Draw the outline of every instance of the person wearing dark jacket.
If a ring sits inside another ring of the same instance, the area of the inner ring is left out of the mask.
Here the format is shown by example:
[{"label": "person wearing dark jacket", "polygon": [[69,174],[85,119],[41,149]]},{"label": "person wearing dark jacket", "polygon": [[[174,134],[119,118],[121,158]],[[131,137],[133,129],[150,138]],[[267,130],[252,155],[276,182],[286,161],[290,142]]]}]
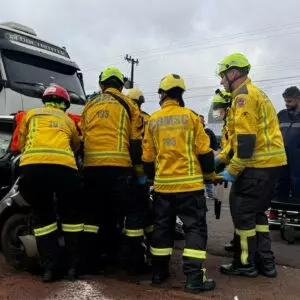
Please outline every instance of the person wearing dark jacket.
[{"label": "person wearing dark jacket", "polygon": [[217,151],[219,147],[218,148],[218,143],[217,138],[213,131],[210,129],[205,127],[205,119],[203,115],[199,115],[201,123],[202,123],[205,131],[208,136],[209,136],[210,140],[210,148],[214,150],[215,151]]},{"label": "person wearing dark jacket", "polygon": [[299,160],[300,154],[300,90],[295,86],[291,86],[284,91],[283,96],[287,108],[279,112],[278,116],[280,127],[283,137],[288,161],[288,165],[283,168],[278,181],[276,191],[276,199],[280,201],[291,201],[300,202],[300,164]]}]

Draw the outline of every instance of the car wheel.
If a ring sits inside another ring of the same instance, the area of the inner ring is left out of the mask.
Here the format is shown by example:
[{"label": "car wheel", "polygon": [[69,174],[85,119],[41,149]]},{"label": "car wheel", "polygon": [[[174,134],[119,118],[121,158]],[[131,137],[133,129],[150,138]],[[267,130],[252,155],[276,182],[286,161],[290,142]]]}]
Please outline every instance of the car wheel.
[{"label": "car wheel", "polygon": [[28,219],[29,215],[23,214],[15,214],[10,217],[4,224],[1,234],[2,251],[7,262],[10,265],[16,269],[25,271],[36,272],[38,269],[38,263],[37,259],[27,257],[24,246],[19,237],[20,236],[31,234],[30,229],[28,225]]}]

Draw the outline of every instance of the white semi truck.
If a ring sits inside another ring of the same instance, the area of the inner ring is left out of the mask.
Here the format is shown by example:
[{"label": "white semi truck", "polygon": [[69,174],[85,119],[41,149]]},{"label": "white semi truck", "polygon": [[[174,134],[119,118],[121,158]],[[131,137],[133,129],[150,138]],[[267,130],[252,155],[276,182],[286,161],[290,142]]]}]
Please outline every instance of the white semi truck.
[{"label": "white semi truck", "polygon": [[0,23],[0,115],[9,115],[18,112],[41,106],[41,96],[46,87],[54,83],[62,86],[68,90],[71,98],[71,107],[68,111],[75,114],[81,114],[86,100],[83,83],[82,74],[77,64],[71,60],[69,55],[64,47],[60,47],[52,44],[39,38],[34,30],[26,26],[12,22]]},{"label": "white semi truck", "polygon": [[219,118],[220,119],[217,119],[213,117],[213,113],[212,104],[211,105],[208,114],[207,123],[207,127],[211,129],[215,134],[217,136],[218,142],[220,142],[222,134],[222,130],[224,125],[224,120]]}]

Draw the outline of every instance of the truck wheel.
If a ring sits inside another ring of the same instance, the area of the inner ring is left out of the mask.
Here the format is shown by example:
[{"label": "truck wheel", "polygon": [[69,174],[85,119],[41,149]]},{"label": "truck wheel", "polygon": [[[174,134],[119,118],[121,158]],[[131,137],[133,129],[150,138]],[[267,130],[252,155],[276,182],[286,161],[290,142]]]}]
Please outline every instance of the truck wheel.
[{"label": "truck wheel", "polygon": [[18,270],[34,272],[34,273],[38,271],[38,263],[37,259],[29,258],[26,256],[25,249],[22,243],[19,238],[19,236],[31,234],[30,229],[28,225],[28,215],[22,214],[15,214],[10,217],[4,224],[1,234],[2,251],[6,260],[8,264]]}]

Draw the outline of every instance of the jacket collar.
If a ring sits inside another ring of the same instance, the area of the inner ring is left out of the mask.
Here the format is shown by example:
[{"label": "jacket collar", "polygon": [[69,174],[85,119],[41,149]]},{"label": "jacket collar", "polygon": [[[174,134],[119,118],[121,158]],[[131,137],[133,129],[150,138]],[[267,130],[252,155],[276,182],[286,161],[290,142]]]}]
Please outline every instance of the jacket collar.
[{"label": "jacket collar", "polygon": [[248,78],[243,82],[232,92],[233,98],[236,96],[241,88],[249,84],[251,84],[251,80],[252,79]]},{"label": "jacket collar", "polygon": [[104,94],[108,92],[112,93],[112,94],[120,96],[123,95],[124,96],[120,91],[114,88],[108,88],[102,93]]},{"label": "jacket collar", "polygon": [[161,108],[169,107],[170,106],[179,106],[179,103],[175,100],[169,99],[171,100],[168,100],[164,101],[162,105],[161,104]]}]

